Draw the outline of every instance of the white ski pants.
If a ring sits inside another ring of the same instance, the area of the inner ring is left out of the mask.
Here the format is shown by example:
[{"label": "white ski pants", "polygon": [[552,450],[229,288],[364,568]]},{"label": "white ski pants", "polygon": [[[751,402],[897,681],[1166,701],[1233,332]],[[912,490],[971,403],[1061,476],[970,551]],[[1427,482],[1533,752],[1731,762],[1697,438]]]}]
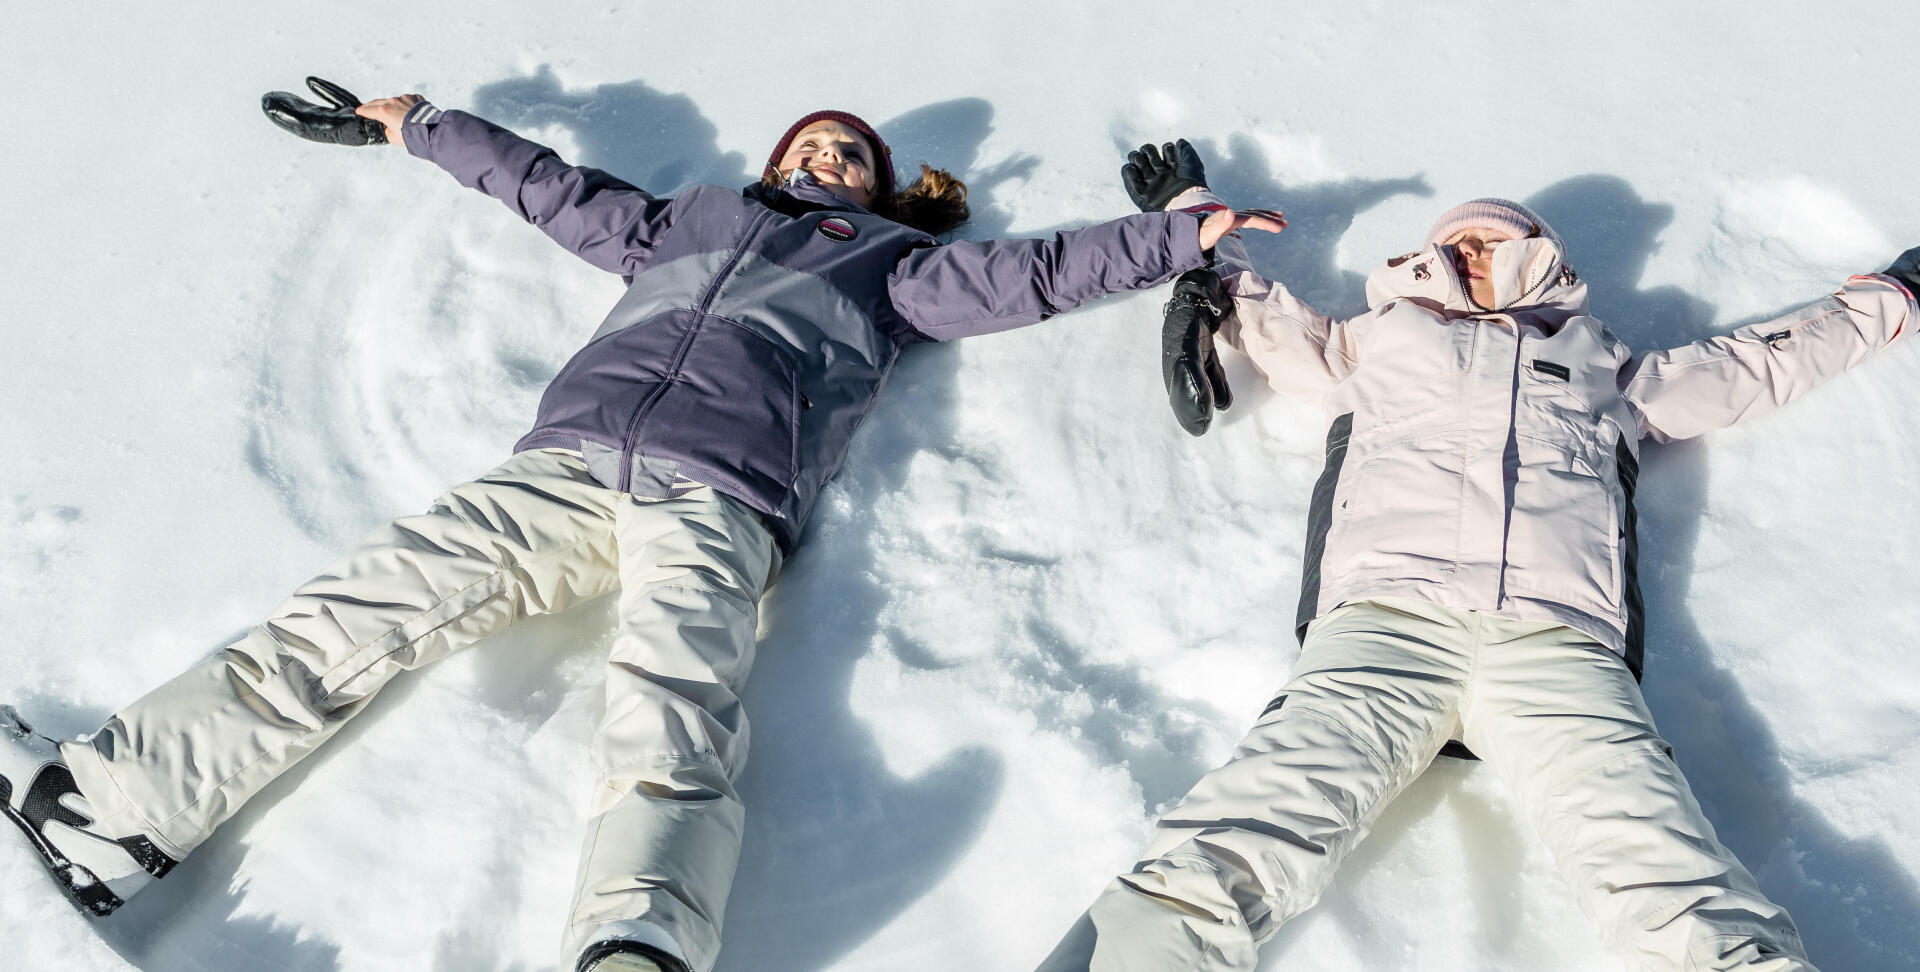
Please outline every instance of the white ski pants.
[{"label": "white ski pants", "polygon": [[1315,902],[1385,805],[1425,769],[1449,739],[1460,739],[1502,777],[1592,919],[1633,969],[1812,971],[1789,915],[1766,899],[1751,876],[1716,838],[1654,726],[1636,683],[1617,654],[1566,626],[1506,620],[1414,601],[1385,599],[1346,604],[1312,623],[1293,677],[1225,764],[1206,775],[1157,825],[1157,835],[1133,871],[1116,878],[1044,963],[1042,972],[1217,972],[1254,969],[1258,944]]},{"label": "white ski pants", "polygon": [[149,836],[177,860],[195,848],[260,789],[329,739],[395,675],[432,662],[530,615],[556,612],[619,589],[619,627],[606,672],[604,714],[590,744],[597,781],[562,968],[570,970],[581,949],[613,938],[641,942],[676,956],[696,971],[712,968],[742,835],[744,809],[734,786],[747,752],[747,722],[738,696],[754,656],[758,600],[778,569],[779,555],[769,531],[749,509],[705,486],[683,481],[657,499],[602,488],[572,452],[541,450],[521,453],[479,479],[451,489],[425,514],[397,519],[303,587],[247,636],[122,710],[90,739],[63,744],[63,752],[85,797],[105,818]]}]

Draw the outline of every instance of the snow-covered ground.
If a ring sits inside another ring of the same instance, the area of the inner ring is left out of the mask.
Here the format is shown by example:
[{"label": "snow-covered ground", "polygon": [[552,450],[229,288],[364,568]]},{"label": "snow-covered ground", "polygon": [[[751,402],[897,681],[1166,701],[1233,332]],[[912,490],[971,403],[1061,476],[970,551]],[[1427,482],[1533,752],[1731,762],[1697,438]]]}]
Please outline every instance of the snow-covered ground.
[{"label": "snow-covered ground", "polygon": [[[1363,272],[1414,245],[1443,206],[1487,193],[1528,201],[1561,230],[1604,318],[1635,347],[1682,343],[1808,300],[1920,240],[1917,15],[1910,5],[1860,2],[1175,4],[1014,0],[948,4],[336,3],[8,4],[0,94],[8,150],[0,155],[0,694],[57,734],[88,732],[117,707],[235,636],[361,534],[498,462],[527,425],[543,383],[592,330],[621,287],[431,167],[394,150],[327,148],[290,139],[259,116],[257,95],[318,72],[369,97],[411,91],[485,115],[661,193],[698,180],[743,185],[791,117],[842,106],[877,121],[901,160],[950,166],[973,186],[976,236],[1044,234],[1127,212],[1115,175],[1124,146],[1176,136],[1195,139],[1229,200],[1286,209],[1293,228],[1254,247],[1256,263],[1332,312],[1359,310]],[[1242,400],[1204,440],[1181,434],[1161,401],[1155,294],[1110,300],[1043,327],[910,353],[775,593],[749,706],[756,723],[746,855],[729,916],[725,971],[1029,969],[1145,838],[1153,817],[1226,753],[1288,671],[1304,512],[1325,426],[1314,409],[1258,389],[1243,361],[1230,365]],[[1920,968],[1920,596],[1920,347],[1900,346],[1794,407],[1702,441],[1648,449],[1641,494],[1650,703],[1721,835],[1797,918],[1816,961],[1840,972]],[[611,612],[598,605],[526,627],[397,685],[335,745],[275,786],[178,871],[105,924],[84,921],[39,877],[19,841],[0,837],[0,968],[27,970],[532,970],[553,968],[587,790],[584,744]],[[1267,946],[1264,969],[1595,970],[1615,968],[1490,772],[1443,761],[1390,811],[1320,905]]]}]

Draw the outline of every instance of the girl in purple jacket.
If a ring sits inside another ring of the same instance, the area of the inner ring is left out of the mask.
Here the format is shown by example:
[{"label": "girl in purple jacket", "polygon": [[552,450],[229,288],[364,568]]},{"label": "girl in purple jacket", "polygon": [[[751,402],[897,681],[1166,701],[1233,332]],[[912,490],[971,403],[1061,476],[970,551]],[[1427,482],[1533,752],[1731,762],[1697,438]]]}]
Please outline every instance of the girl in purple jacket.
[{"label": "girl in purple jacket", "polygon": [[745,816],[735,783],[748,740],[740,694],[754,656],[757,608],[904,346],[1023,327],[1106,294],[1152,287],[1205,262],[1213,244],[1236,227],[1281,228],[1265,215],[1146,213],[1041,240],[938,243],[966,215],[964,185],[939,171],[898,192],[886,143],[858,116],[831,110],[801,117],[772,148],[762,181],[741,191],[702,185],[663,199],[460,111],[442,111],[414,95],[362,104],[337,87],[310,78],[331,109],[275,92],[263,104],[276,123],[318,141],[397,144],[501,202],[574,253],[628,281],[628,290],[545,392],[534,425],[503,465],[447,492],[425,513],[396,520],[308,583],[242,639],[121,710],[91,737],[56,743],[0,706],[0,805],[38,850],[61,887],[90,914],[106,915],[193,850],[253,795],[331,737],[398,673],[427,664],[530,615],[556,612],[617,589],[619,619],[590,757],[598,780],[565,943],[565,969],[703,972],[714,965]]}]

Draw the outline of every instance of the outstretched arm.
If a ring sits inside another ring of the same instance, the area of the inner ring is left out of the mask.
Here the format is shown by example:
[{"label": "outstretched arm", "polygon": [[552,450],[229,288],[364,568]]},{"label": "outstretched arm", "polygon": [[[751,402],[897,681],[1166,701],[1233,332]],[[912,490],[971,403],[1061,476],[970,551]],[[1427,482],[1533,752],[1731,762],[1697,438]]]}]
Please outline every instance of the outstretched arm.
[{"label": "outstretched arm", "polygon": [[[1284,394],[1317,401],[1355,369],[1358,351],[1354,336],[1345,323],[1321,313],[1281,285],[1265,278],[1252,269],[1241,239],[1229,235],[1216,246],[1214,264],[1233,298],[1234,310],[1221,321],[1217,337],[1246,356],[1271,387]],[[1224,210],[1226,206],[1204,186],[1186,190],[1169,203],[1170,208],[1198,211]]]},{"label": "outstretched arm", "polygon": [[1130,216],[1077,230],[1063,231],[1050,240],[1022,239],[928,245],[914,249],[899,261],[889,279],[889,292],[895,306],[920,336],[940,341],[1000,331],[1036,323],[1098,297],[1157,286],[1181,272],[1206,264],[1204,251],[1237,226],[1265,227],[1253,217],[1228,213],[1206,218],[1184,213],[1155,213]]},{"label": "outstretched arm", "polygon": [[1833,295],[1775,319],[1674,349],[1638,356],[1626,365],[1620,376],[1623,394],[1638,414],[1642,433],[1661,441],[1693,437],[1774,410],[1851,367],[1915,329],[1915,287],[1920,281],[1911,272],[1920,248],[1902,256],[1910,271],[1904,280],[1899,262],[1886,273],[1856,276]]},{"label": "outstretched arm", "polygon": [[404,145],[410,153],[438,164],[464,185],[495,197],[562,246],[597,267],[630,277],[643,265],[674,216],[673,201],[659,199],[603,171],[565,163],[552,150],[462,111],[440,111],[416,94],[367,102],[355,112],[384,124],[391,144]]},{"label": "outstretched arm", "polygon": [[[1214,334],[1234,315],[1234,299],[1217,269],[1225,261],[1247,263],[1238,236],[1231,234],[1216,243],[1212,266],[1187,272],[1176,281],[1171,298],[1163,308],[1161,351],[1163,382],[1172,411],[1181,427],[1191,435],[1203,435],[1210,427],[1214,411],[1231,407],[1232,391],[1215,348]],[[1207,182],[1201,157],[1186,139],[1157,146],[1148,143],[1129,153],[1121,172],[1123,188],[1142,212],[1166,211],[1174,201],[1192,192],[1206,193]],[[1208,196],[1196,205],[1176,209],[1215,218],[1232,210]],[[1262,211],[1262,216],[1284,230],[1284,214]]]}]

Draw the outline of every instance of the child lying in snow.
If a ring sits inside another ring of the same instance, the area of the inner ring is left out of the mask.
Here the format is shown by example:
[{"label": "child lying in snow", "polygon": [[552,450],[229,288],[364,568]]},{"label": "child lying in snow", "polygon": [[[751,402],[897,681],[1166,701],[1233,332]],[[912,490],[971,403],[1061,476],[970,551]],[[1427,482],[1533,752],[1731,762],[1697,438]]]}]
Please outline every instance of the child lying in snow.
[{"label": "child lying in snow", "polygon": [[[1312,494],[1297,629],[1303,647],[1293,674],[1225,765],[1209,773],[1162,820],[1140,863],[1112,883],[1041,968],[1046,972],[1253,969],[1257,945],[1314,902],[1382,809],[1452,741],[1484,759],[1501,775],[1605,936],[1641,969],[1811,970],[1793,923],[1716,838],[1653,723],[1637,685],[1642,649],[1633,506],[1639,439],[1686,439],[1774,409],[1912,331],[1920,285],[1920,248],[1906,252],[1886,273],[1853,277],[1835,294],[1774,320],[1672,350],[1634,355],[1586,310],[1586,292],[1554,230],[1524,205],[1482,198],[1444,212],[1418,251],[1390,260],[1367,281],[1368,312],[1346,321],[1326,317],[1251,269],[1237,239],[1219,245],[1219,276],[1196,270],[1177,283],[1163,346],[1174,409],[1190,432],[1202,433],[1225,385],[1209,339],[1214,329],[1278,390],[1322,402],[1331,417],[1324,470]],[[1190,145],[1136,151],[1124,174],[1142,209],[1222,210]]]},{"label": "child lying in snow", "polygon": [[841,111],[809,113],[775,142],[761,181],[741,191],[705,185],[662,199],[460,111],[442,111],[413,95],[361,105],[340,88],[310,79],[331,110],[276,92],[263,105],[281,126],[321,142],[398,144],[501,202],[577,255],[628,280],[630,289],[546,391],[534,427],[503,465],[447,492],[427,513],[399,519],[305,585],[247,636],[125,708],[90,737],[56,744],[0,706],[0,808],[30,839],[64,889],[91,914],[106,915],[201,844],[254,794],[330,738],[391,679],[527,618],[620,590],[619,620],[591,757],[598,778],[562,968],[701,972],[714,966],[745,815],[734,786],[748,740],[739,694],[754,658],[757,606],[905,346],[1024,327],[1108,293],[1152,287],[1205,262],[1204,252],[1233,227],[1280,228],[1262,215],[1147,213],[1041,240],[937,243],[967,216],[964,186],[941,170],[898,192],[887,146],[867,122]]}]

